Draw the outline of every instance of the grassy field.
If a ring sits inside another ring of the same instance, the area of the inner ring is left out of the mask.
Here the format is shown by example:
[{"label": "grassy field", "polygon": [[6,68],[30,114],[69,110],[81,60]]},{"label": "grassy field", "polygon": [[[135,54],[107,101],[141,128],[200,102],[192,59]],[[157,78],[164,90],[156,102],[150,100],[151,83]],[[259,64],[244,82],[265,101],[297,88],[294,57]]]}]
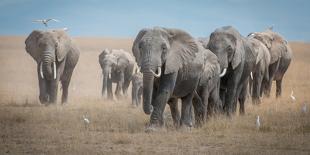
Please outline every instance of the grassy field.
[{"label": "grassy field", "polygon": [[[294,58],[283,82],[283,93],[282,98],[276,100],[273,86],[271,99],[264,98],[262,104],[258,106],[254,106],[247,102],[246,107],[246,114],[242,116],[237,115],[230,118],[220,116],[212,118],[201,128],[195,128],[190,131],[178,131],[172,125],[172,120],[168,107],[165,112],[166,128],[154,133],[144,133],[145,127],[150,117],[144,114],[141,107],[137,108],[131,107],[131,98],[113,102],[106,101],[100,98],[100,90],[102,82],[101,72],[97,57],[103,48],[122,48],[130,51],[132,39],[94,38],[74,38],[81,49],[80,60],[74,73],[69,91],[69,104],[63,106],[59,104],[47,107],[42,105],[38,102],[38,85],[36,71],[36,64],[24,49],[24,37],[14,37],[2,36],[0,42],[0,154],[128,154],[244,154],[310,154],[310,98],[309,94],[310,84],[310,50],[310,44],[293,42],[291,43],[294,53]],[[255,121],[257,115],[261,116],[261,128],[256,130]],[[90,124],[85,124],[83,120],[83,114],[90,119]],[[306,113],[302,113],[301,108],[305,103],[308,108]],[[295,102],[291,100],[290,94],[293,90],[296,98]]]}]

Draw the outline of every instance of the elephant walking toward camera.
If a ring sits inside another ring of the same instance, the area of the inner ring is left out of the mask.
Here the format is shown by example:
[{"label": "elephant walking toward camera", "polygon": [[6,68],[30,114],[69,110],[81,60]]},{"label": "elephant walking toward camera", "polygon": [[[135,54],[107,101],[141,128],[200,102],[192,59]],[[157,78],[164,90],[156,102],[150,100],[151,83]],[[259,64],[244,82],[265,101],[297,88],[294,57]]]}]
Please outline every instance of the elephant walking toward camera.
[{"label": "elephant walking toward camera", "polygon": [[218,57],[220,65],[222,71],[221,75],[221,79],[220,86],[221,84],[220,96],[223,103],[223,109],[229,116],[231,113],[236,111],[237,101],[239,101],[240,107],[239,113],[244,114],[244,105],[246,98],[247,92],[248,80],[250,73],[253,69],[255,64],[256,59],[251,46],[247,39],[242,36],[236,29],[230,26],[226,26],[218,29],[211,33],[209,41],[207,47],[209,49]]},{"label": "elephant walking toward camera", "polygon": [[275,80],[276,82],[276,97],[280,97],[282,92],[282,82],[284,75],[288,68],[290,64],[292,57],[292,51],[288,43],[282,36],[277,33],[272,31],[273,30],[268,29],[268,30],[261,32],[255,32],[250,34],[250,35],[263,43],[267,48],[269,50],[270,56],[269,74],[269,78],[268,80],[264,80],[263,83],[262,87],[265,95],[268,97],[270,96],[271,87],[272,85],[272,81]]},{"label": "elephant walking toward camera", "polygon": [[108,99],[113,99],[112,87],[112,83],[117,83],[115,94],[118,98],[122,97],[123,95],[127,96],[127,90],[131,81],[133,73],[134,66],[135,64],[133,56],[129,53],[121,49],[122,50],[111,50],[105,49],[99,56],[99,63],[102,69],[103,78],[102,91],[102,96],[107,96]]},{"label": "elephant walking toward camera", "polygon": [[250,90],[252,97],[252,103],[255,104],[259,104],[261,103],[260,96],[261,98],[262,86],[261,88],[263,80],[266,81],[270,80],[269,79],[269,69],[270,59],[270,55],[269,51],[265,45],[258,40],[253,37],[253,35],[249,35],[247,38],[251,45],[254,52],[252,53],[255,55],[256,59],[254,69],[251,73],[251,77],[249,81]]},{"label": "elephant walking toward camera", "polygon": [[207,117],[212,115],[213,113],[222,111],[222,103],[219,95],[220,91],[220,65],[217,56],[209,50],[205,48],[204,53],[204,68],[202,73],[200,77],[199,83],[196,90],[197,94],[197,95],[194,96],[193,103],[194,110],[196,123],[197,126],[201,126],[203,122],[207,121]]},{"label": "elephant walking toward camera", "polygon": [[62,87],[62,98],[61,102],[63,103],[67,102],[68,94],[68,89],[72,74],[75,67],[78,61],[79,57],[79,50],[64,30],[50,30],[44,31],[38,30],[34,30],[27,38],[25,41],[27,54],[28,52],[37,63],[37,69],[39,84],[40,94],[39,96],[40,102],[44,104],[49,103],[56,103],[57,101],[58,82],[61,81]]},{"label": "elephant walking toward camera", "polygon": [[138,34],[133,45],[133,52],[137,63],[141,68],[143,76],[143,109],[146,114],[151,114],[149,129],[164,125],[163,114],[166,103],[173,104],[170,106],[172,113],[176,110],[174,105],[179,97],[182,101],[180,124],[187,126],[192,126],[191,117],[191,111],[192,101],[196,87],[197,87],[201,73],[203,69],[203,47],[197,43],[195,39],[187,33],[179,29],[175,29],[155,27],[150,29],[142,29]]}]

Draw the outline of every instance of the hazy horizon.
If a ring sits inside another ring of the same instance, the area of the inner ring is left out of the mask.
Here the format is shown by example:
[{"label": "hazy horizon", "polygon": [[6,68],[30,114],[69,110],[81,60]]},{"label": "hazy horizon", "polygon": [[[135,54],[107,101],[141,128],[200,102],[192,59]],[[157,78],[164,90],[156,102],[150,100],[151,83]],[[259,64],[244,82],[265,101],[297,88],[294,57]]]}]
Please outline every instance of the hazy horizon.
[{"label": "hazy horizon", "polygon": [[35,0],[2,0],[0,4],[0,35],[12,36],[26,36],[34,29],[46,29],[43,24],[34,23],[31,21],[36,19],[51,18],[60,19],[60,23],[52,22],[49,23],[49,28],[59,28],[68,27],[71,35],[78,37],[102,37],[125,38],[131,38],[135,37],[139,30],[146,27],[160,26],[178,28],[182,29],[190,33],[195,37],[208,37],[210,33],[219,27],[231,25],[238,29],[242,35],[246,35],[254,31],[262,31],[268,27],[273,25],[275,31],[283,35],[287,40],[294,41],[310,41],[310,33],[308,29],[310,25],[309,11],[310,1],[304,0],[295,0],[297,1],[284,0],[280,2],[273,0],[250,1],[244,0],[222,0],[224,1],[202,0],[189,1],[183,0],[163,0],[153,1],[145,0],[123,1],[119,0],[109,1],[92,0],[88,1],[76,0],[61,1],[59,0],[52,1],[44,0],[39,1]]}]

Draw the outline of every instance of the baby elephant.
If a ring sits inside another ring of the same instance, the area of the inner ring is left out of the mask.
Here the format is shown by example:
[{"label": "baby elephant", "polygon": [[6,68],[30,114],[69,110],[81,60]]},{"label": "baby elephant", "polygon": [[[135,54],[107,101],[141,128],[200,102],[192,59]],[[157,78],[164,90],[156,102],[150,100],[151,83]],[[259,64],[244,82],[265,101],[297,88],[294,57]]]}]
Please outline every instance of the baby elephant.
[{"label": "baby elephant", "polygon": [[102,92],[102,96],[107,96],[108,99],[113,99],[112,87],[112,83],[117,83],[116,90],[115,89],[115,94],[119,99],[122,95],[122,92],[126,97],[128,88],[132,78],[133,70],[135,62],[133,56],[129,53],[121,49],[119,50],[111,50],[105,49],[99,56],[99,63],[102,69],[103,79]]},{"label": "baby elephant", "polygon": [[141,72],[137,70],[136,70],[134,75],[132,77],[132,105],[137,107],[141,102],[143,90],[143,76]]}]

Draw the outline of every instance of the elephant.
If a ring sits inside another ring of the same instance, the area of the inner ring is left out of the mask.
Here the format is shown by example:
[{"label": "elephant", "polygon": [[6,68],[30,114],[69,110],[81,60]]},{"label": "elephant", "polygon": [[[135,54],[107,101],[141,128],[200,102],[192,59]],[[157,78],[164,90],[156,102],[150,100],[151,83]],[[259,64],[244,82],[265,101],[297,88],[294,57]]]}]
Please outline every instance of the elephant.
[{"label": "elephant", "polygon": [[139,67],[141,67],[141,71],[143,75],[143,109],[145,114],[150,115],[151,113],[148,130],[153,130],[164,125],[163,113],[167,102],[170,106],[172,116],[178,116],[172,113],[177,112],[176,105],[179,97],[182,101],[180,125],[184,127],[192,127],[191,116],[191,110],[194,93],[199,81],[203,68],[203,51],[204,49],[191,35],[180,29],[157,27],[152,28],[147,28],[140,30],[134,41],[132,49],[134,56]]},{"label": "elephant", "polygon": [[138,70],[136,70],[132,77],[132,105],[135,106],[139,106],[139,105],[141,102],[142,97],[143,83],[143,78],[142,73]]},{"label": "elephant", "polygon": [[265,96],[269,97],[273,80],[277,81],[276,82],[276,98],[280,97],[282,92],[282,82],[284,75],[288,68],[292,59],[292,51],[288,43],[281,35],[277,33],[272,31],[271,29],[268,29],[262,32],[256,32],[249,34],[253,37],[260,41],[266,46],[269,51],[270,55],[269,76],[269,80],[264,80],[262,86]]},{"label": "elephant", "polygon": [[247,94],[247,90],[248,80],[250,73],[253,69],[255,64],[255,57],[251,46],[247,39],[242,36],[234,27],[230,26],[223,26],[225,27],[218,28],[213,32],[211,33],[209,41],[207,47],[209,49],[218,57],[220,65],[221,71],[222,71],[220,75],[221,79],[220,86],[220,96],[223,103],[223,109],[225,113],[229,116],[236,111],[237,101],[239,101],[240,106],[239,110],[240,114],[244,114],[244,105],[246,98]]},{"label": "elephant", "polygon": [[268,81],[269,79],[269,73],[270,55],[269,51],[267,48],[263,43],[253,37],[253,35],[249,35],[247,38],[251,45],[253,49],[256,59],[254,70],[251,73],[251,77],[249,81],[249,83],[252,99],[252,103],[255,104],[260,104],[261,102],[261,98],[260,100],[262,90],[261,87],[263,80]]},{"label": "elephant", "polygon": [[107,97],[108,99],[113,100],[112,85],[112,83],[117,83],[116,89],[115,92],[116,97],[119,98],[123,97],[123,95],[127,96],[127,91],[132,78],[135,61],[133,57],[130,53],[123,50],[122,49],[118,50],[114,49],[110,50],[109,49],[105,49],[99,56],[99,63],[102,69],[103,79],[102,87],[102,91],[101,92],[103,97]]},{"label": "elephant", "polygon": [[221,112],[222,107],[222,103],[219,95],[220,91],[220,65],[217,56],[209,50],[205,48],[204,53],[204,65],[203,72],[200,77],[199,83],[196,90],[197,94],[197,95],[194,96],[193,100],[193,104],[196,123],[197,126],[201,126],[203,122],[207,121],[207,116],[211,116],[214,112]]},{"label": "elephant", "polygon": [[26,38],[25,43],[26,47],[25,48],[27,53],[30,54],[37,64],[37,70],[39,85],[40,92],[39,93],[39,99],[42,104],[49,104],[57,102],[57,98],[58,84],[61,80],[62,88],[62,95],[61,102],[66,104],[68,97],[68,89],[73,71],[78,61],[80,52],[79,50],[67,33],[63,30],[35,30]]}]

